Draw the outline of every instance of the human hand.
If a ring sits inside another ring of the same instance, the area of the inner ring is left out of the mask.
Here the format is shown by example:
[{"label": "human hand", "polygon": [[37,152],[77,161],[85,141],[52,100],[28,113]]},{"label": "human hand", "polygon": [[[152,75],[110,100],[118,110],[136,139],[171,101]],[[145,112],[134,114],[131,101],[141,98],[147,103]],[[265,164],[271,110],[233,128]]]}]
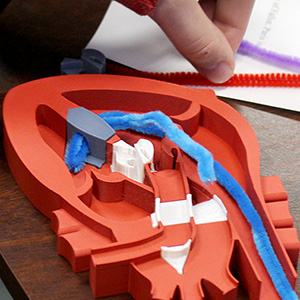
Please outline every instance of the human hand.
[{"label": "human hand", "polygon": [[238,49],[244,35],[255,0],[200,0],[199,3],[195,0],[159,0],[154,11],[151,15],[152,19],[159,25],[182,55],[204,76],[214,83],[222,83],[228,80],[232,76],[234,69],[234,56]]}]

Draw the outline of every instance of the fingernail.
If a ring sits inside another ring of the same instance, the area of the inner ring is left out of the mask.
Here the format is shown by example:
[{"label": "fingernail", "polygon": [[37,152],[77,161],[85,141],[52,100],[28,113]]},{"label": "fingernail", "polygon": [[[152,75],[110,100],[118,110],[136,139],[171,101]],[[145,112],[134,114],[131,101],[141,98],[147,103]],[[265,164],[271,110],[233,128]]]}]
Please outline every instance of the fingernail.
[{"label": "fingernail", "polygon": [[218,84],[223,83],[230,79],[233,74],[233,70],[229,65],[229,64],[224,61],[222,61],[208,68],[204,69],[201,70],[204,76],[212,82]]}]

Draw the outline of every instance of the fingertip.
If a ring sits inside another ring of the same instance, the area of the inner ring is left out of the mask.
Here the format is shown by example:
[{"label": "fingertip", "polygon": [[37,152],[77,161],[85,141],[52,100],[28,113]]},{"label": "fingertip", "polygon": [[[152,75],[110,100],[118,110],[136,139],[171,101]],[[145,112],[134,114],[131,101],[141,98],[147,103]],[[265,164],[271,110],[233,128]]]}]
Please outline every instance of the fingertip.
[{"label": "fingertip", "polygon": [[230,66],[230,64],[225,61],[221,61],[221,62],[215,64],[210,67],[206,68],[202,68],[199,70],[201,74],[205,77],[210,81],[214,83],[219,84],[223,83],[227,81],[232,77],[234,70],[234,68]]}]

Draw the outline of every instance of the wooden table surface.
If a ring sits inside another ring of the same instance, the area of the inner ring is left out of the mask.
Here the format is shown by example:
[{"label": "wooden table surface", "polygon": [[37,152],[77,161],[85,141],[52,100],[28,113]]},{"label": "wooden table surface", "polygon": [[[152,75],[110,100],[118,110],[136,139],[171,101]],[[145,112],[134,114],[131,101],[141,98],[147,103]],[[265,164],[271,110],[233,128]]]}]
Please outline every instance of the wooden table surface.
[{"label": "wooden table surface", "polygon": [[[103,0],[79,0],[75,1],[67,0],[62,1],[48,0],[12,0],[0,16],[0,101],[1,105],[6,92],[13,87],[30,80],[59,74],[59,64],[64,57],[78,58],[81,52],[98,26],[106,10],[108,2]],[[73,299],[86,300],[93,299],[89,283],[89,272],[74,274],[68,262],[56,253],[56,236],[50,229],[50,221],[33,207],[20,190],[9,170],[5,157],[2,145],[2,129],[1,131],[0,162],[0,248],[1,252],[0,261],[0,275],[16,299],[48,300]],[[289,195],[291,213],[294,219],[294,224],[300,231],[300,152],[300,113],[271,108],[230,100],[225,100],[247,118],[256,133],[259,142],[261,155],[261,176],[280,175],[283,184]],[[104,299],[132,299],[128,294]],[[243,291],[239,291],[239,299],[248,299]],[[296,291],[300,296],[300,285],[298,280]]]}]

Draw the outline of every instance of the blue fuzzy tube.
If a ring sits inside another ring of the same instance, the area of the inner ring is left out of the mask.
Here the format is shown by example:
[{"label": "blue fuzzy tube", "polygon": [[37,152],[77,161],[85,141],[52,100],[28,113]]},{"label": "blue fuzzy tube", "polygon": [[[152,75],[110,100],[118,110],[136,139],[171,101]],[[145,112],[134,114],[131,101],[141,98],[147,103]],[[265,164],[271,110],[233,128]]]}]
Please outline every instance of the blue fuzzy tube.
[{"label": "blue fuzzy tube", "polygon": [[[167,136],[172,141],[182,150],[197,161],[200,179],[204,182],[208,182],[217,180],[227,191],[237,203],[243,214],[251,226],[254,241],[259,254],[271,278],[275,288],[280,296],[284,300],[297,300],[298,297],[290,284],[273,248],[261,218],[247,194],[234,178],[216,161],[213,158],[210,152],[192,139],[175,125],[172,120],[161,112],[151,112],[144,114],[135,114],[111,111],[98,115],[103,118],[106,122],[116,130],[124,130],[131,129],[143,133],[163,137]],[[88,144],[84,137],[79,134],[75,134],[65,154],[67,166],[70,170],[79,171],[84,165],[84,160],[88,153]]]},{"label": "blue fuzzy tube", "polygon": [[116,130],[124,130],[131,129],[139,132],[162,137],[166,136],[187,154],[197,161],[199,177],[204,183],[213,182],[216,180],[213,164],[213,156],[208,150],[198,143],[196,142],[188,135],[183,131],[179,129],[177,125],[173,123],[171,119],[160,111],[155,111],[143,114],[112,112],[103,113],[99,115],[101,117],[111,126]]},{"label": "blue fuzzy tube", "polygon": [[244,215],[251,226],[254,241],[259,254],[267,270],[278,293],[283,300],[296,300],[299,298],[291,286],[272,246],[269,237],[261,219],[261,218],[250,199],[243,189],[235,179],[216,161],[214,161],[214,166],[216,174],[217,180],[235,200]]},{"label": "blue fuzzy tube", "polygon": [[65,162],[68,167],[69,170],[74,173],[79,173],[77,172],[81,171],[85,164],[85,160],[89,152],[89,148],[88,143],[84,136],[83,135],[79,133],[75,133],[72,138],[69,144],[67,145],[65,153]]}]

